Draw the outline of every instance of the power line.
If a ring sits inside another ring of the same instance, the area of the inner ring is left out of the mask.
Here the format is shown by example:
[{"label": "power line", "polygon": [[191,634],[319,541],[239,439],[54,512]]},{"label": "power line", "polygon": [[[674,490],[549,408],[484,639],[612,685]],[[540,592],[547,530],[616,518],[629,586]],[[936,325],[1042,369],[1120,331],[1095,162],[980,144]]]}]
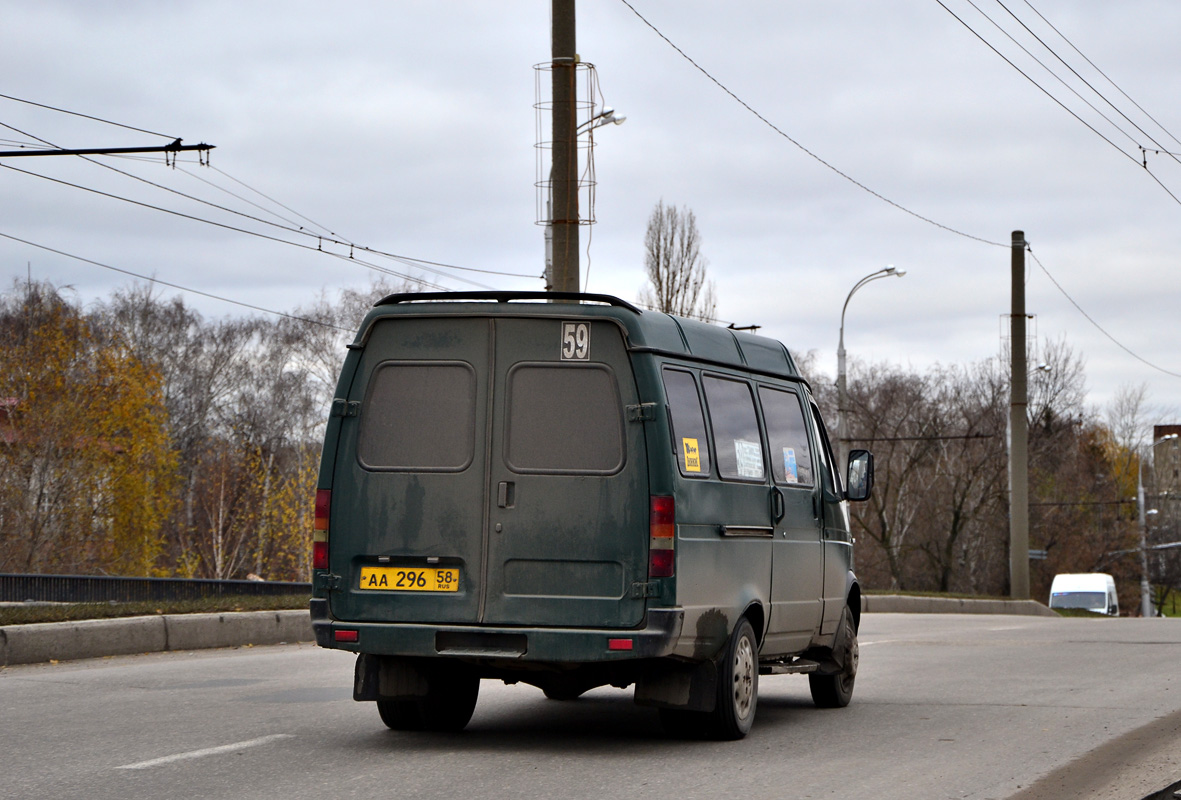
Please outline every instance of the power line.
[{"label": "power line", "polygon": [[[169,209],[84,186],[0,163],[0,167],[43,179],[66,186],[193,221],[201,222],[209,225],[309,251],[320,252],[354,261],[370,269],[383,272],[417,282],[427,283],[418,279],[392,271],[354,257],[355,250],[360,249],[364,252],[374,252],[366,248],[358,248],[345,242],[327,240],[329,244],[348,245],[351,253],[347,256],[323,249],[323,237],[314,237],[320,240],[316,247],[247,229]],[[448,276],[481,288],[493,288],[483,284],[456,276]]]},{"label": "power line", "polygon": [[[1155,144],[1160,148],[1165,148],[1153,136],[1146,131],[1113,103],[1101,92],[1075,69],[1052,48],[1036,33],[1009,9],[1002,0],[996,0],[997,4],[1003,9],[1015,20],[1040,44],[1049,52],[1062,64],[1081,81],[1093,92],[1122,117],[1142,134]],[[1067,40],[1067,42],[1077,52],[1102,75],[1103,73],[1084,55]],[[1038,16],[1057,33],[1057,29],[1045,19],[1045,17],[1033,9]],[[1177,160],[1175,154],[1167,152],[1167,150],[1158,151],[1174,157],[1174,160]],[[1150,115],[1137,105],[1137,108],[1140,108],[1141,112],[1152,119],[1151,115]],[[1147,149],[1137,143],[1142,152]],[[1164,130],[1163,126],[1158,123],[1156,124]],[[1134,105],[1136,105],[1134,101],[1132,101]],[[1156,122],[1154,118],[1152,122]],[[1030,6],[1031,10],[1034,7]],[[1168,133],[1167,129],[1165,132]]]},{"label": "power line", "polygon": [[[996,48],[959,16],[940,0],[935,1],[942,7],[998,56],[1012,67],[1037,88],[1082,124],[1122,154],[1144,169],[1146,174],[1180,206],[1181,198],[1173,192],[1143,163],[1114,143],[1110,139],[1081,117],[1041,85]],[[975,4],[968,1],[975,8]]]},{"label": "power line", "polygon": [[[935,0],[939,5],[991,50],[1037,88],[1081,123],[1123,155],[1135,162],[1136,159],[1083,119],[1008,58],[963,19],[953,11],[941,0]],[[973,4],[973,8],[978,8]]]},{"label": "power line", "polygon": [[1074,300],[1034,254],[1030,245],[1026,241],[1026,248],[1030,256],[1067,300],[1098,330],[1113,343],[1137,360],[1154,369],[1169,376],[1181,378],[1181,373],[1173,372],[1150,362],[1127,347],[1109,333]]},{"label": "power line", "polygon": [[[964,0],[970,5],[1015,45],[1081,101],[1139,148],[1140,142],[1101,111],[1021,43],[1014,36],[980,8],[973,0]],[[998,4],[1048,51],[1073,73],[1098,96],[1118,113],[1122,113],[1068,64],[1050,47],[1007,8],[1001,0],[995,0]],[[1123,115],[1128,122],[1139,129],[1134,122]]]},{"label": "power line", "polygon": [[279,311],[236,300],[200,290],[194,289],[110,265],[0,232],[1,237],[49,252],[143,280],[212,299],[250,309],[347,333],[352,331],[332,324]]},{"label": "power line", "polygon": [[1080,50],[1056,27],[1047,19],[1027,0],[1023,0],[1027,6],[1094,69],[1139,110],[1180,146],[1181,141],[1176,138],[1170,131],[1143,108]]},{"label": "power line", "polygon": [[640,20],[702,74],[777,134],[788,141],[811,158],[850,183],[891,206],[919,220],[956,235],[989,245],[1009,247],[1008,244],[993,241],[961,231],[922,215],[888,198],[845,173],[810,150],[778,127],[722,83],[674,43],[654,25],[650,22],[627,0],[621,0]]},{"label": "power line", "polygon": [[[146,184],[210,207],[294,234],[317,239],[317,248],[306,247],[323,252],[322,247],[325,242],[343,247],[348,246],[351,252],[358,249],[379,257],[389,258],[404,264],[457,280],[479,288],[492,289],[493,287],[458,276],[450,275],[442,270],[455,270],[512,277],[533,278],[538,276],[521,273],[513,273],[460,266],[395,254],[364,246],[337,237],[334,233],[327,237],[315,233],[293,223],[285,226],[244,212],[238,211],[163,185],[82,155],[83,160]],[[304,247],[296,243],[194,216],[133,200],[24,170],[4,164],[0,165],[13,170],[83,190],[93,192],[115,199],[218,226],[295,246]],[[53,143],[0,121],[0,125],[37,140],[50,147],[58,147]],[[245,184],[220,170],[217,171],[245,187]],[[325,227],[313,222],[316,226],[329,230]],[[247,186],[260,195],[267,196]],[[401,276],[411,280],[416,280],[407,276]],[[293,211],[298,216],[306,218]]]},{"label": "power line", "polygon": [[93,116],[19,98],[3,94],[0,94],[0,98],[6,99],[42,108],[69,115],[76,116],[100,122],[122,128],[155,136],[166,138],[171,140],[177,137],[119,123]]}]

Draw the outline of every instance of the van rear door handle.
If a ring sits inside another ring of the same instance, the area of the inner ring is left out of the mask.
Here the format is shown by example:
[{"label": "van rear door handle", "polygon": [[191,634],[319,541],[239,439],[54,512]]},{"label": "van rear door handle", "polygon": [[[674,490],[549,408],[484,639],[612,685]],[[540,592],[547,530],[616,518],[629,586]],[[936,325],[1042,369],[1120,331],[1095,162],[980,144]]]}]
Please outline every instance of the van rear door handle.
[{"label": "van rear door handle", "polygon": [[785,500],[782,491],[777,487],[772,487],[771,492],[771,503],[772,519],[774,523],[778,523],[785,515]]},{"label": "van rear door handle", "polygon": [[503,508],[512,508],[515,504],[515,482],[504,481],[500,481],[498,485],[498,507]]}]

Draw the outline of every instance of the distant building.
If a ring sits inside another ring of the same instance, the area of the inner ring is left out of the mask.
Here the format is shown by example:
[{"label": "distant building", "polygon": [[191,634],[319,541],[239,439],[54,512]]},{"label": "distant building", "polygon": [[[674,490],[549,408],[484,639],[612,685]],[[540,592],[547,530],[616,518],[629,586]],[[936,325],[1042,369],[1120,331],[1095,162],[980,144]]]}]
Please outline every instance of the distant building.
[{"label": "distant building", "polygon": [[1153,427],[1153,464],[1156,481],[1156,493],[1181,493],[1181,425],[1158,425]]}]

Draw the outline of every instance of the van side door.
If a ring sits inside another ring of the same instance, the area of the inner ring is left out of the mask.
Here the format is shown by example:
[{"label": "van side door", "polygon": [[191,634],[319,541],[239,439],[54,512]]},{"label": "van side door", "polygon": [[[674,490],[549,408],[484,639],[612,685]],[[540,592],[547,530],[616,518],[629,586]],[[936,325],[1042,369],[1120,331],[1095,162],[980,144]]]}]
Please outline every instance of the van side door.
[{"label": "van side door", "polygon": [[758,389],[768,442],[772,471],[771,501],[774,532],[772,555],[771,608],[764,654],[793,653],[805,649],[820,626],[824,583],[824,555],[819,496],[811,447],[801,400],[797,392],[761,384]]},{"label": "van side door", "polygon": [[811,402],[811,411],[815,429],[821,486],[824,558],[823,615],[821,634],[826,635],[836,632],[846,601],[845,595],[848,585],[848,576],[852,563],[852,536],[847,504],[844,498],[843,483],[837,468],[826,430],[817,406]]}]

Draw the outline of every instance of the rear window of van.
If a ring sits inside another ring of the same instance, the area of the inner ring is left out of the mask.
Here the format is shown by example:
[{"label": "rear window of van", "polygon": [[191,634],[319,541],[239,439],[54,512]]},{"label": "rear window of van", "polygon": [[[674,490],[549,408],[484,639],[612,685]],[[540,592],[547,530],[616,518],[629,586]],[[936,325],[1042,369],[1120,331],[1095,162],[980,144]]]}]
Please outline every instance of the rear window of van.
[{"label": "rear window of van", "polygon": [[614,375],[607,367],[595,364],[586,365],[516,364],[508,373],[506,463],[512,471],[524,473],[589,474],[614,474],[624,466],[624,424],[622,403]]},{"label": "rear window of van", "polygon": [[469,364],[458,362],[385,362],[374,369],[362,407],[357,452],[362,465],[370,470],[463,471],[474,457],[475,405],[475,372]]},{"label": "rear window of van", "polygon": [[701,403],[695,379],[691,373],[682,370],[666,369],[663,376],[672,430],[671,434],[680,472],[687,477],[707,477],[710,473],[709,447]]}]

